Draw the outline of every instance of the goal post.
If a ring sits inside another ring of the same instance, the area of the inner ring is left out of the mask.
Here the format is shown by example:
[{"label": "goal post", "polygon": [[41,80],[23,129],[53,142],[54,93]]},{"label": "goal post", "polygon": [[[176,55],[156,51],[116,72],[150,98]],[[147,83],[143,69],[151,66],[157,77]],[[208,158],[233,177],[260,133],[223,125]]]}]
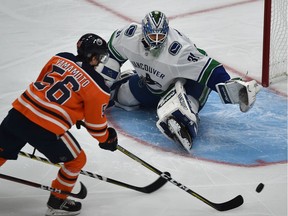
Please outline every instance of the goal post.
[{"label": "goal post", "polygon": [[287,14],[288,6],[288,0],[265,0],[264,7],[264,16],[263,39],[263,45],[262,68],[262,85],[267,88],[272,82],[276,82],[280,79],[287,79],[287,64],[288,58],[287,54],[288,50],[287,38],[288,36],[287,23],[288,18]]}]

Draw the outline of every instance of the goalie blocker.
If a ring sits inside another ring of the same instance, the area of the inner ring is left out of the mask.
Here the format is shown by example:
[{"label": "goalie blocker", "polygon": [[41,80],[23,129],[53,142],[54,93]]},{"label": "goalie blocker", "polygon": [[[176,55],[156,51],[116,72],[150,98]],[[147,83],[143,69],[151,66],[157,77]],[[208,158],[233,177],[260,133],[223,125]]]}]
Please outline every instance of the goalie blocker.
[{"label": "goalie blocker", "polygon": [[118,78],[120,75],[120,67],[119,63],[115,60],[111,58],[109,58],[105,65],[101,63],[99,63],[99,64],[95,69],[104,79],[107,86],[110,87],[111,87]]},{"label": "goalie blocker", "polygon": [[230,80],[225,83],[220,83],[215,86],[217,90],[222,103],[227,104],[239,104],[240,110],[243,112],[247,112],[254,104],[256,100],[256,94],[260,91],[261,87],[255,80],[252,80],[247,82],[240,80]]}]

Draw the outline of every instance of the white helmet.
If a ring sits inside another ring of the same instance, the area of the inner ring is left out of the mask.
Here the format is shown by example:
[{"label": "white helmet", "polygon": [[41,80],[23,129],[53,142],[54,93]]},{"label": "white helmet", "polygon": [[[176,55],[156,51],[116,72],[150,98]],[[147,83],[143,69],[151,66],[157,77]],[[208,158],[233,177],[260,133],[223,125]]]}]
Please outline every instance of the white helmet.
[{"label": "white helmet", "polygon": [[142,30],[144,39],[147,44],[147,49],[152,50],[158,49],[162,47],[167,38],[169,30],[169,22],[165,14],[159,11],[155,10],[147,14],[142,21]]}]

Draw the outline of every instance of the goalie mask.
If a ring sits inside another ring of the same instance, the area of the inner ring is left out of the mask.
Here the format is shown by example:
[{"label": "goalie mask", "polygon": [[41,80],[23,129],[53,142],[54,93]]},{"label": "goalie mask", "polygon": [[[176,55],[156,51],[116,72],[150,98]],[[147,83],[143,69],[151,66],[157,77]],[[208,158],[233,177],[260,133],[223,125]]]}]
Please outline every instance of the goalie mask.
[{"label": "goalie mask", "polygon": [[106,63],[109,57],[108,53],[108,49],[106,41],[97,35],[95,34],[89,33],[84,35],[78,40],[77,45],[77,50],[79,57],[85,61],[90,62],[94,56],[96,56],[98,63]]},{"label": "goalie mask", "polygon": [[146,15],[142,21],[142,28],[143,36],[144,40],[147,45],[147,49],[153,53],[155,54],[160,52],[161,48],[166,40],[168,35],[169,29],[169,22],[165,14],[159,11],[152,11]]}]

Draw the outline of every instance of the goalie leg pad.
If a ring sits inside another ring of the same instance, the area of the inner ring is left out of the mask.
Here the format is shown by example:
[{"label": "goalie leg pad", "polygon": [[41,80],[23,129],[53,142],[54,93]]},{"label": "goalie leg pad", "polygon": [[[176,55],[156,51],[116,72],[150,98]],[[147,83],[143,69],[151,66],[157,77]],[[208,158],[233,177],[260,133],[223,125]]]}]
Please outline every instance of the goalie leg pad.
[{"label": "goalie leg pad", "polygon": [[111,85],[110,90],[111,90],[110,94],[110,98],[109,107],[114,105],[127,111],[129,111],[134,110],[139,108],[139,103],[132,93],[130,86],[130,80],[133,76],[137,75],[135,71],[130,69],[128,70],[122,71],[118,76],[117,80]]},{"label": "goalie leg pad", "polygon": [[134,110],[139,108],[139,106],[140,102],[135,98],[130,89],[129,84],[129,79],[128,81],[119,86],[115,93],[116,94],[114,99],[115,105],[119,107],[125,109],[123,110],[129,111]]},{"label": "goalie leg pad", "polygon": [[198,113],[199,105],[198,101],[191,97],[188,97],[184,88],[182,81],[177,81],[174,88],[171,89],[166,95],[162,97],[158,104],[157,110],[157,114],[159,119],[156,124],[158,128],[163,134],[179,143],[188,151],[192,148],[193,138],[195,138],[197,134],[198,130],[198,120],[199,122]]}]

